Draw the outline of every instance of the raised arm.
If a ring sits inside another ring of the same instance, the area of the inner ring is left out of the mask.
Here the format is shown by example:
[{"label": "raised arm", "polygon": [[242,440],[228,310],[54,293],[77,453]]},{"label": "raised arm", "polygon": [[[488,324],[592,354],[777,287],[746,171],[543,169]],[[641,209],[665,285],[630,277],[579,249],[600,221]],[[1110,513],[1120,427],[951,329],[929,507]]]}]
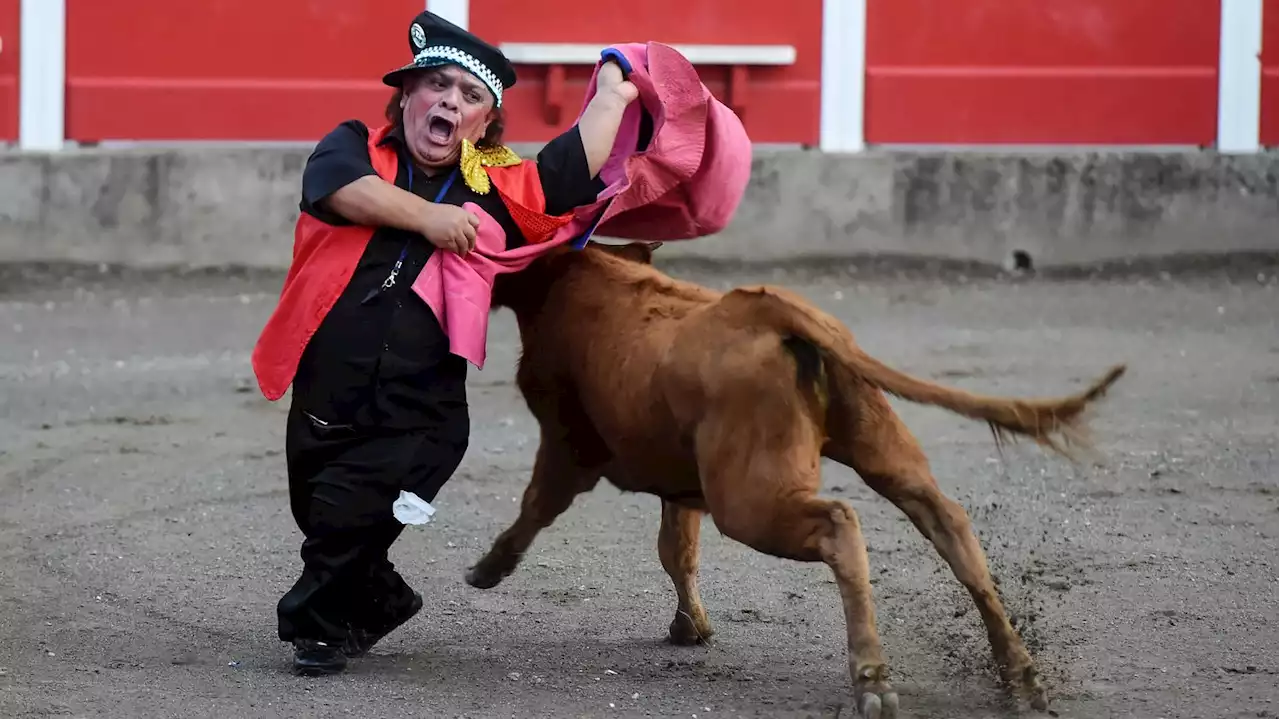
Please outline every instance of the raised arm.
[{"label": "raised arm", "polygon": [[614,62],[607,62],[597,75],[597,92],[588,105],[578,123],[546,144],[537,157],[538,172],[546,202],[546,213],[559,216],[578,206],[592,202],[605,187],[598,177],[612,149],[626,108],[639,94],[633,83],[624,79],[620,68]]},{"label": "raised arm", "polygon": [[614,144],[624,112],[629,104],[637,98],[638,91],[634,84],[624,79],[622,71],[616,62],[608,61],[599,69],[597,76],[597,92],[588,105],[578,123],[589,172],[592,179],[597,176],[607,160]]}]

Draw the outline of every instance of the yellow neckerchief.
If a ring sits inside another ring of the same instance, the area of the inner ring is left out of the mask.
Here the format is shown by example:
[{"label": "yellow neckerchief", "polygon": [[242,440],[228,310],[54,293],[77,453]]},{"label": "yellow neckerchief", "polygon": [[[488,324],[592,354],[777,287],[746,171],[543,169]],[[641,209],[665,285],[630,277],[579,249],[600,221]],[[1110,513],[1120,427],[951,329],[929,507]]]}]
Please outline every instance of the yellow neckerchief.
[{"label": "yellow neckerchief", "polygon": [[460,165],[461,174],[467,186],[481,196],[489,193],[492,184],[484,167],[507,167],[519,164],[522,160],[515,152],[505,146],[490,147],[481,149],[476,147],[469,140],[463,139],[461,147]]}]

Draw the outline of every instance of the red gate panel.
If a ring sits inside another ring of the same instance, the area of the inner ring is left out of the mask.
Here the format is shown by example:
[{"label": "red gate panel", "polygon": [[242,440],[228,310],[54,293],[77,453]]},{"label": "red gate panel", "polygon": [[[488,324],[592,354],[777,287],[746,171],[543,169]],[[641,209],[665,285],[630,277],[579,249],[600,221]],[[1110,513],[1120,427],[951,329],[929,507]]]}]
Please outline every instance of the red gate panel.
[{"label": "red gate panel", "polygon": [[868,0],[867,78],[865,127],[868,143],[1212,144],[1216,136],[1217,76],[1220,0]]},{"label": "red gate panel", "polygon": [[1261,144],[1267,147],[1275,147],[1278,143],[1278,113],[1277,104],[1280,100],[1280,75],[1277,70],[1278,60],[1278,49],[1277,26],[1280,21],[1280,0],[1264,0],[1263,38],[1261,58],[1262,68],[1262,78],[1260,120],[1260,136]]},{"label": "red gate panel", "polygon": [[[471,0],[470,29],[495,45],[505,42],[536,43],[591,43],[602,47],[616,43],[658,41],[670,44],[793,45],[797,56],[793,66],[749,67],[748,93],[741,115],[751,139],[757,142],[816,143],[819,134],[821,61],[821,1],[792,2],[780,13],[777,3],[767,0],[649,0],[641,4],[584,3],[579,0],[543,0],[517,3],[506,0]],[[545,109],[544,99],[548,69],[546,65],[517,65],[518,83],[508,97],[508,141],[545,141],[571,125],[578,114],[591,66],[565,66],[562,113],[555,119]],[[698,72],[709,89],[720,99],[726,101],[730,67],[698,66]]]},{"label": "red gate panel", "polygon": [[344,119],[354,117],[377,123],[391,91],[380,83],[381,74],[404,63],[408,57],[407,26],[424,5],[423,0],[382,0],[364,3],[347,0],[187,0],[67,0],[67,136],[81,142],[107,139],[290,140],[313,141]]},{"label": "red gate panel", "polygon": [[19,41],[20,17],[19,12],[20,0],[0,0],[0,142],[16,141],[18,134],[19,108]]}]

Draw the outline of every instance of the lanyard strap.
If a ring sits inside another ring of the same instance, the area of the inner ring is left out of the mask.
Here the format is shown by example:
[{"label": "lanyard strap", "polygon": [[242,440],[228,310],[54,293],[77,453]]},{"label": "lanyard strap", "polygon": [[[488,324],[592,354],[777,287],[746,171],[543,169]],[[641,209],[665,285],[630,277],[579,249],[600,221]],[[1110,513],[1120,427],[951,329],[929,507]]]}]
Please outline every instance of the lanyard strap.
[{"label": "lanyard strap", "polygon": [[[436,195],[433,202],[438,203],[442,200],[459,173],[459,168],[455,167],[450,174],[441,188]],[[408,181],[408,189],[412,192],[414,177],[414,168],[411,162],[406,162]]]},{"label": "lanyard strap", "polygon": [[[396,278],[407,255],[409,241],[406,241],[396,262],[388,276],[383,282],[381,287],[384,291],[394,286]],[[455,167],[451,172],[440,189],[437,193],[433,202],[439,204],[452,185],[459,173],[459,169]],[[413,162],[406,162],[409,189],[412,193],[414,174]]]}]

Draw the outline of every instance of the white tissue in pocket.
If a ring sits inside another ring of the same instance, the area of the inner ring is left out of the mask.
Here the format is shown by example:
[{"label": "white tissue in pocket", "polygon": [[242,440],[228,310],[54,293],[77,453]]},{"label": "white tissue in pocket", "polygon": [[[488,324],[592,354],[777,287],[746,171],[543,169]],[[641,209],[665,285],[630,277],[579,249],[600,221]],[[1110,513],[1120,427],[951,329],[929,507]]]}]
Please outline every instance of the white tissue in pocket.
[{"label": "white tissue in pocket", "polygon": [[418,525],[428,523],[436,511],[433,506],[413,493],[401,490],[399,496],[395,501],[392,508],[394,517],[403,524],[408,524]]}]

